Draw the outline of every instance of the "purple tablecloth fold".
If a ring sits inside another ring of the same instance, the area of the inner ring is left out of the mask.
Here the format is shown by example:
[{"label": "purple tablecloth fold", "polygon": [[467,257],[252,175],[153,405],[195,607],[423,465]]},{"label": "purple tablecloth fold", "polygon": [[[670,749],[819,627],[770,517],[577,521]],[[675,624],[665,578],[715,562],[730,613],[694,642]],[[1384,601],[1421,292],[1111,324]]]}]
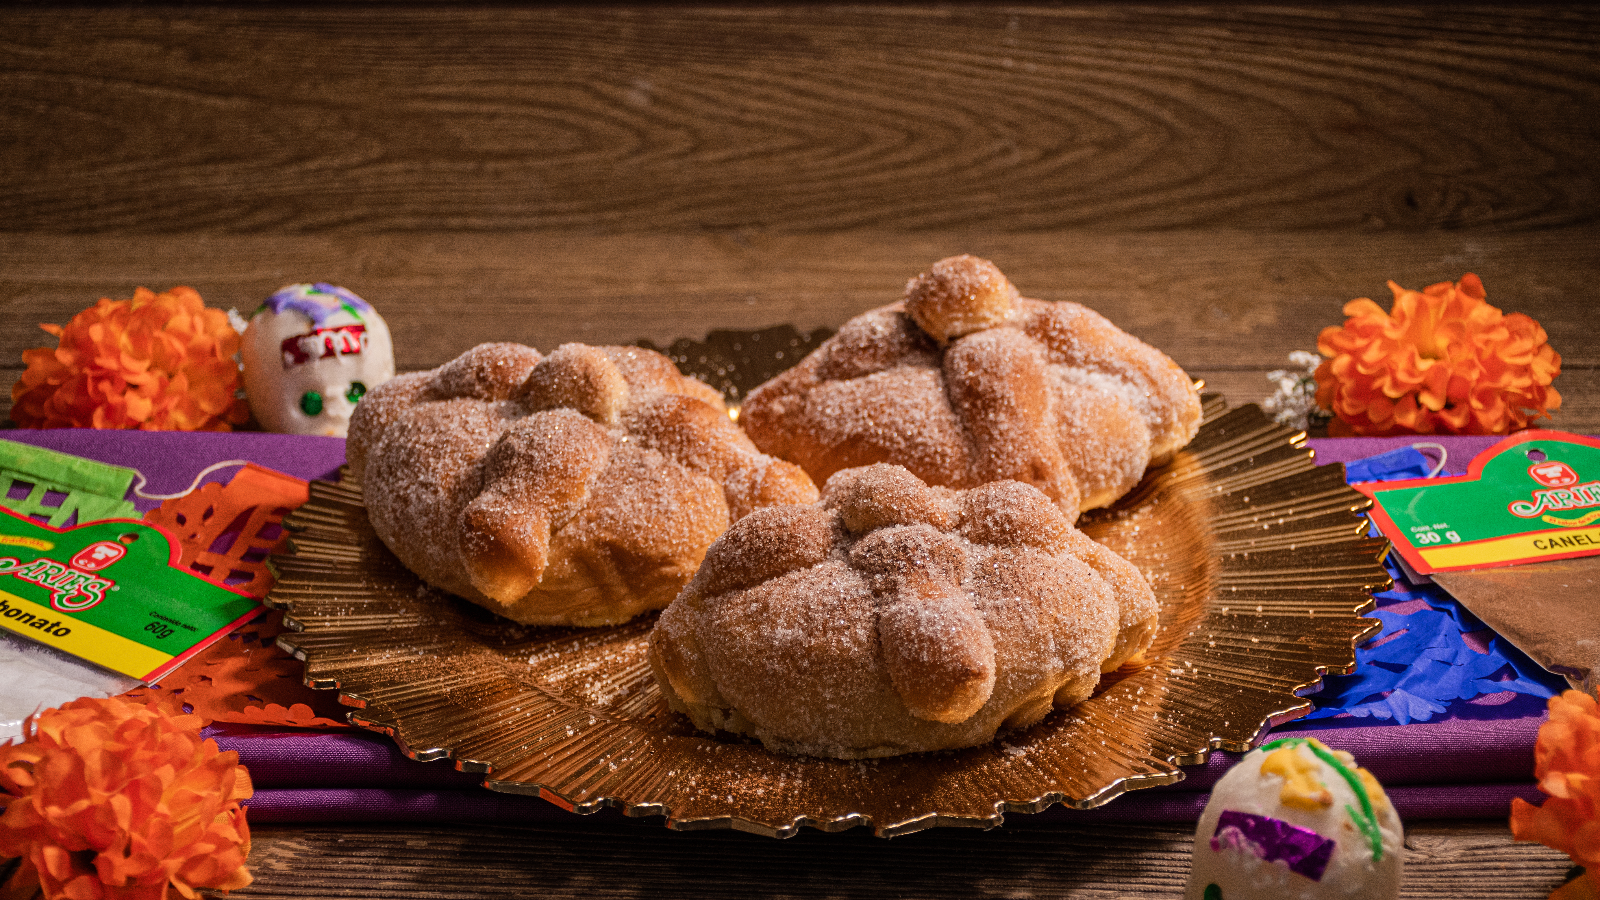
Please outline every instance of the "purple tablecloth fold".
[{"label": "purple tablecloth fold", "polygon": [[[209,732],[223,750],[236,750],[259,791],[251,803],[251,821],[497,821],[570,815],[537,798],[491,792],[478,787],[480,776],[459,772],[447,761],[424,763],[406,759],[389,739],[365,732],[331,733],[257,730],[246,726],[214,726]],[[1404,726],[1389,725],[1295,729],[1295,733],[1350,752],[1383,783],[1403,818],[1505,818],[1513,795],[1536,801],[1539,794],[1533,783],[1533,743],[1543,716],[1481,721],[1456,718]],[[1038,818],[1043,821],[1170,821],[1197,821],[1211,787],[1239,756],[1218,750],[1203,766],[1187,768],[1184,782],[1132,792],[1099,809],[1088,811],[1053,808]]]},{"label": "purple tablecloth fold", "polygon": [[[571,815],[537,798],[493,792],[479,787],[479,777],[456,772],[447,762],[419,763],[405,758],[389,740],[373,734],[285,731],[237,726],[214,726],[209,732],[223,748],[238,751],[259,790],[250,805],[254,822],[411,821],[560,821]],[[1453,710],[1453,717],[1408,725],[1370,724],[1368,719],[1332,719],[1285,727],[1352,753],[1385,784],[1403,818],[1504,818],[1512,796],[1539,797],[1532,783],[1534,738],[1544,717],[1542,706],[1523,702],[1496,708]],[[146,476],[145,494],[171,494],[187,489],[199,471],[222,460],[246,460],[306,479],[334,476],[343,460],[343,440],[255,433],[193,434],[60,430],[6,432],[6,438],[136,469]],[[1012,815],[1011,822],[1110,821],[1194,822],[1198,817],[1211,786],[1237,757],[1218,751],[1206,765],[1190,768],[1181,784],[1132,792],[1095,811],[1055,808],[1039,816]],[[1463,472],[1474,455],[1496,442],[1494,438],[1313,439],[1319,463],[1346,462],[1422,441],[1438,442],[1449,450],[1445,473]],[[228,467],[201,481],[226,481],[234,471]],[[140,511],[156,506],[156,501],[135,497]]]},{"label": "purple tablecloth fold", "polygon": [[[1404,726],[1388,725],[1291,729],[1296,736],[1315,737],[1331,747],[1350,752],[1384,784],[1418,786],[1523,781],[1533,780],[1533,745],[1542,716],[1483,721],[1453,718]],[[478,785],[482,777],[456,771],[448,761],[420,762],[407,759],[387,737],[365,732],[278,731],[248,726],[214,725],[208,732],[222,749],[237,751],[258,787],[329,788],[466,788]],[[1189,767],[1184,782],[1161,790],[1208,790],[1237,759],[1237,755],[1217,750],[1205,765]]]}]

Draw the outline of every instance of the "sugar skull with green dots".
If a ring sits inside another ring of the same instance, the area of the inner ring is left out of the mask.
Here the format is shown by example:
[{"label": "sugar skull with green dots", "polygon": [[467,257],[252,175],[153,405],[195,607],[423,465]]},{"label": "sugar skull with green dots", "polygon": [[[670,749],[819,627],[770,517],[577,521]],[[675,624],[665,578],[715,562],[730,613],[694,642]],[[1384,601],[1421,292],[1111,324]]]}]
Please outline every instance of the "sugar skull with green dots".
[{"label": "sugar skull with green dots", "polygon": [[387,325],[366,301],[346,289],[325,283],[289,285],[273,294],[251,317],[242,338],[240,355],[246,393],[253,415],[264,430],[283,433],[345,436],[353,409],[366,393],[394,376],[393,346]]}]

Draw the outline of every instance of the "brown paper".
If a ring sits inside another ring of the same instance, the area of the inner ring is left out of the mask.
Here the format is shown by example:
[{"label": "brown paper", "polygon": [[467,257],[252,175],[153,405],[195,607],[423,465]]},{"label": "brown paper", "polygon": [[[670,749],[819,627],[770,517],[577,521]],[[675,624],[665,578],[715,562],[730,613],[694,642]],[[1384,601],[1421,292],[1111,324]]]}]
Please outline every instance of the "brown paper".
[{"label": "brown paper", "polygon": [[1600,557],[1587,557],[1509,567],[1433,574],[1432,578],[1485,623],[1549,671],[1562,675],[1576,688],[1594,694],[1600,686]]}]

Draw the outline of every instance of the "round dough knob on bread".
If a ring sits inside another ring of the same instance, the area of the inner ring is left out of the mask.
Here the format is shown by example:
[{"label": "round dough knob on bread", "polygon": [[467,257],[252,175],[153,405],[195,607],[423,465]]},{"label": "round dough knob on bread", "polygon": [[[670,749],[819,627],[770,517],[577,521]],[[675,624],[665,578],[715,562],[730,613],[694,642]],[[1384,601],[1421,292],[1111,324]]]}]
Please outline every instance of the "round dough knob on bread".
[{"label": "round dough knob on bread", "polygon": [[880,464],[837,472],[815,504],[768,507],[743,518],[713,544],[695,578],[661,616],[650,638],[652,669],[669,704],[703,730],[751,734],[773,750],[820,756],[862,758],[971,746],[989,741],[1000,729],[1033,725],[1051,710],[1088,698],[1104,671],[1145,650],[1155,634],[1158,607],[1151,589],[1133,566],[1076,531],[1056,505],[1031,486],[1007,480],[964,491],[928,486],[902,467]]},{"label": "round dough knob on bread", "polygon": [[941,343],[1005,323],[1015,311],[1019,292],[993,263],[969,254],[943,259],[908,283],[905,293],[905,310],[925,332]]},{"label": "round dough knob on bread", "polygon": [[353,475],[362,482],[373,529],[402,562],[424,580],[526,625],[610,625],[667,605],[692,576],[711,543],[735,520],[764,505],[812,502],[817,488],[798,467],[760,453],[729,418],[717,391],[679,373],[665,356],[641,348],[563,345],[546,356],[524,345],[484,344],[433,371],[403,375],[368,393],[352,417],[347,453]]},{"label": "round dough knob on bread", "polygon": [[1000,479],[1020,480],[1042,490],[1074,522],[1079,512],[1110,505],[1137,484],[1149,466],[1164,463],[1197,433],[1201,410],[1197,387],[1172,360],[1080,304],[1024,299],[994,264],[968,254],[941,260],[908,284],[903,302],[858,315],[794,367],[755,389],[744,403],[739,420],[759,449],[801,465],[818,484],[842,469],[882,462],[902,465],[929,483],[964,489]]}]

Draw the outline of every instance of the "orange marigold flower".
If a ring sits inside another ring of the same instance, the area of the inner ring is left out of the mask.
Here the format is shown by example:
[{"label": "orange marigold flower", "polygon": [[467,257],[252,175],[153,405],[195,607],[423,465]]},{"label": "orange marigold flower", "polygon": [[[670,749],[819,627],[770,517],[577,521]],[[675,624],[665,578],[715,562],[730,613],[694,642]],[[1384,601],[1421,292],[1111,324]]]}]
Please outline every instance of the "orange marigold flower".
[{"label": "orange marigold flower", "polygon": [[1546,333],[1536,320],[1518,312],[1508,315],[1488,304],[1481,280],[1469,272],[1457,283],[1441,282],[1418,293],[1388,282],[1395,299],[1389,314],[1368,297],[1345,304],[1346,325],[1322,330],[1317,347],[1326,359],[1315,372],[1318,405],[1336,414],[1329,433],[1383,436],[1410,433],[1497,434],[1521,429],[1560,406],[1560,394],[1550,385],[1560,370],[1560,356],[1548,345]]},{"label": "orange marigold flower", "polygon": [[171,888],[184,898],[195,898],[197,889],[235,890],[252,882],[245,863],[251,844],[242,801],[254,793],[247,770],[238,764],[235,751],[219,752],[214,741],[200,739],[200,716],[167,713],[155,700],[144,706],[121,698],[84,698],[30,717],[21,743],[0,744],[0,805],[0,856],[22,857],[22,864],[5,888],[7,896],[27,896],[35,880],[46,898],[161,900]]},{"label": "orange marigold flower", "polygon": [[1593,872],[1600,868],[1600,710],[1593,696],[1571,689],[1549,700],[1550,719],[1540,728],[1536,743],[1536,775],[1540,789],[1549,796],[1537,807],[1519,798],[1512,801],[1510,825],[1514,839],[1539,842],[1569,855],[1575,862]]},{"label": "orange marigold flower", "polygon": [[58,347],[27,349],[22,355],[27,368],[12,390],[12,418],[20,427],[227,431],[248,419],[247,401],[236,396],[241,382],[235,358],[240,338],[222,310],[206,308],[197,291],[183,286],[158,294],[140,286],[130,300],[101,299],[97,304],[73,317],[66,327],[48,324],[39,327],[59,338]]}]

